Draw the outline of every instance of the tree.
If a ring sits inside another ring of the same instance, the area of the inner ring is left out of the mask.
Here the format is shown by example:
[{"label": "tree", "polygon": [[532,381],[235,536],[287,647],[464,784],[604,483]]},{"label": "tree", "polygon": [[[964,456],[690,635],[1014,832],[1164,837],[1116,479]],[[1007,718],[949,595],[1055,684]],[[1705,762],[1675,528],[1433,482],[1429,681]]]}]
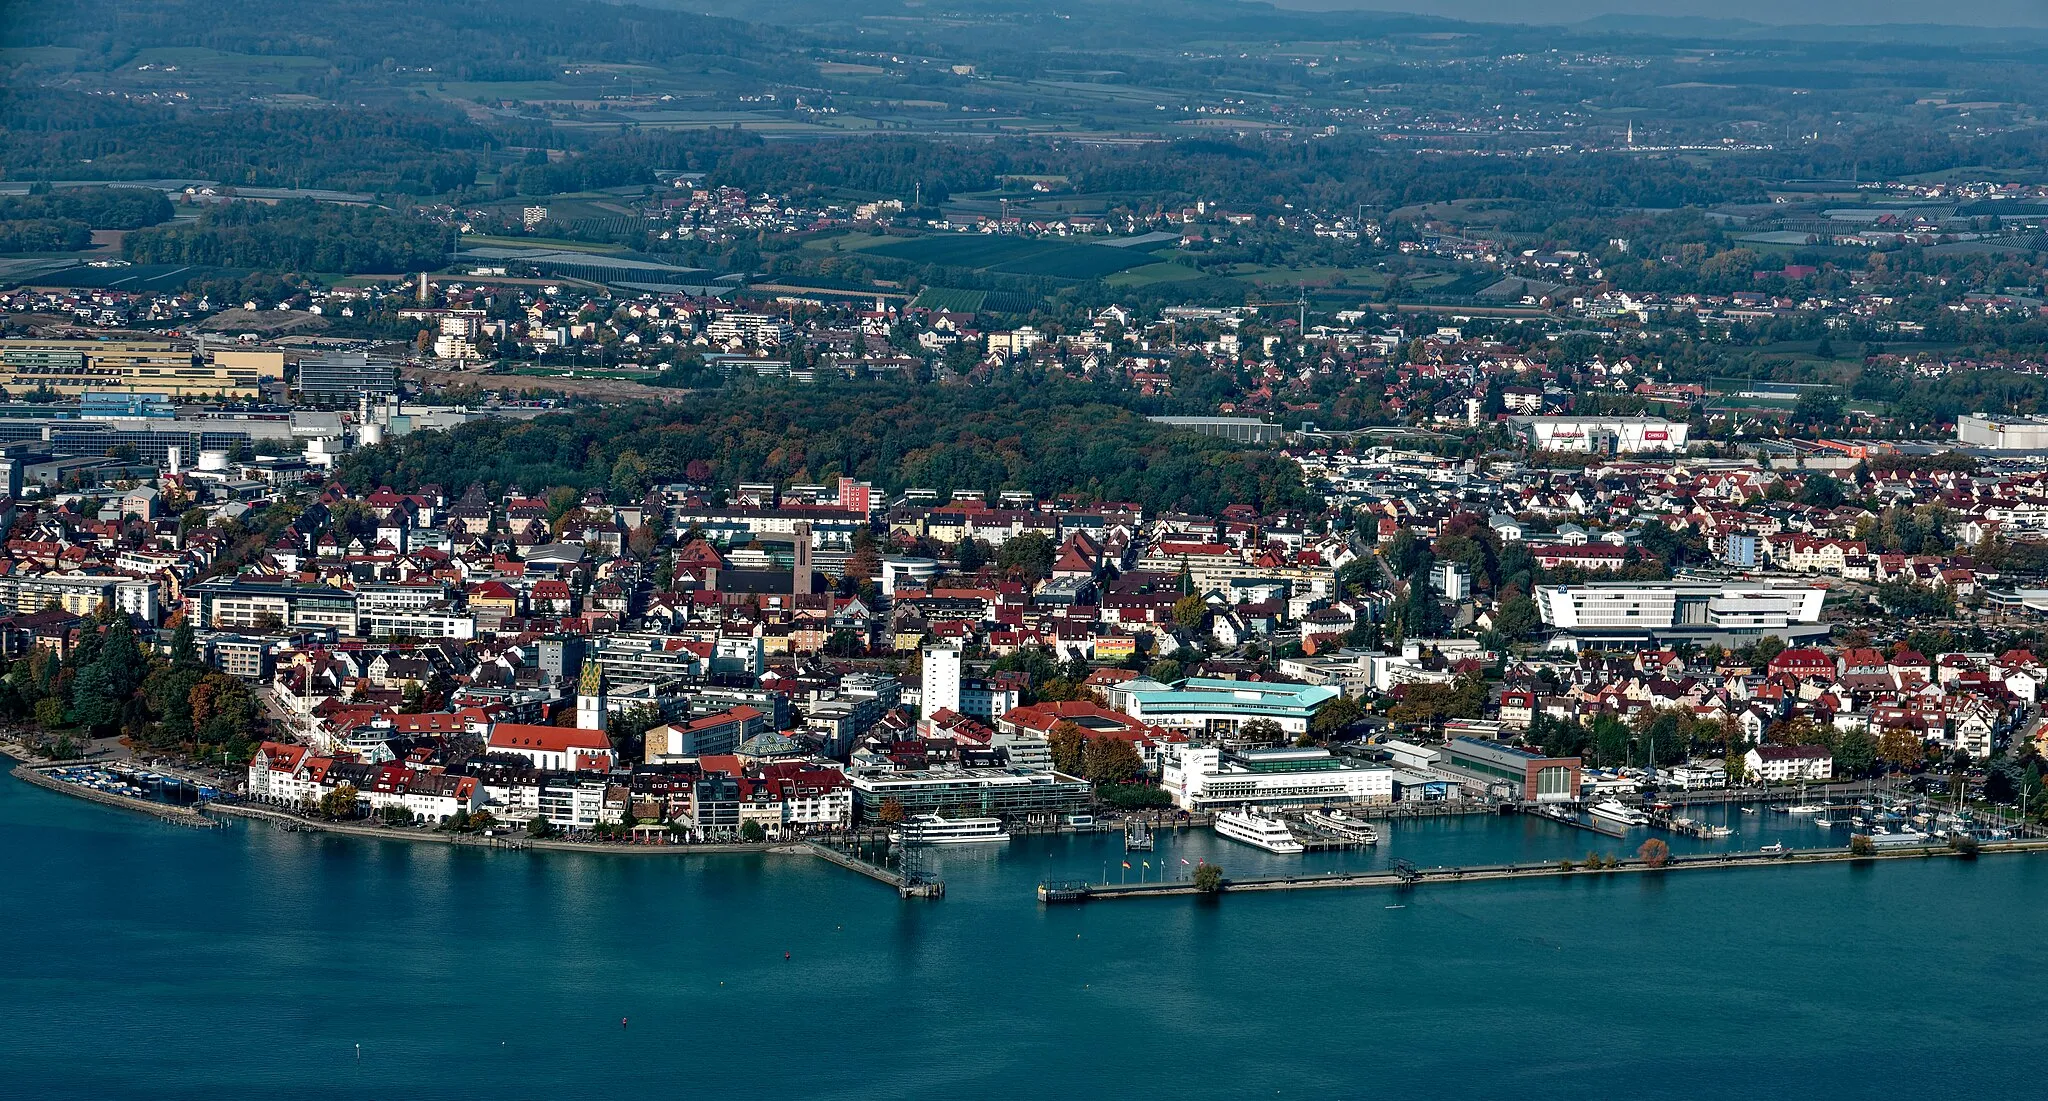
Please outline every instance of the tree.
[{"label": "tree", "polygon": [[1144,766],[1134,746],[1124,739],[1106,735],[1086,739],[1084,751],[1084,777],[1097,785],[1119,785],[1131,783],[1143,773]]},{"label": "tree", "polygon": [[1270,719],[1254,719],[1238,727],[1237,737],[1239,741],[1249,745],[1277,745],[1284,737],[1284,731],[1278,722]]},{"label": "tree", "polygon": [[1146,670],[1146,676],[1153,680],[1169,684],[1182,679],[1185,674],[1184,668],[1180,662],[1172,659],[1162,659],[1149,666]]},{"label": "tree", "polygon": [[743,823],[740,830],[740,836],[742,841],[750,843],[759,843],[766,840],[766,830],[759,821],[750,820]]},{"label": "tree", "polygon": [[1185,629],[1192,631],[1198,629],[1208,614],[1208,607],[1205,601],[1199,596],[1190,595],[1179,598],[1172,607],[1172,616],[1176,624]]},{"label": "tree", "polygon": [[1603,713],[1595,717],[1592,727],[1594,755],[1596,764],[1601,767],[1618,767],[1629,763],[1631,743],[1631,733],[1628,727],[1612,714]]},{"label": "tree", "polygon": [[1873,769],[1879,757],[1878,742],[1863,730],[1852,730],[1842,735],[1833,749],[1834,766],[1837,775],[1856,777],[1865,775]]},{"label": "tree", "polygon": [[1849,847],[1850,854],[1859,858],[1871,857],[1875,852],[1875,844],[1868,835],[1858,834],[1852,836]]},{"label": "tree", "polygon": [[1426,575],[1410,575],[1407,595],[1399,615],[1402,633],[1404,638],[1427,638],[1441,634],[1445,627],[1446,621],[1435,591]]},{"label": "tree", "polygon": [[2019,787],[2008,767],[2003,767],[2009,762],[2001,762],[1987,771],[1983,787],[1984,798],[1989,802],[2003,804],[2015,802],[2018,797]]},{"label": "tree", "polygon": [[1071,721],[1063,720],[1054,724],[1049,732],[1048,739],[1051,757],[1055,770],[1071,776],[1082,775],[1084,767],[1085,737],[1080,727]]},{"label": "tree", "polygon": [[646,703],[628,707],[610,716],[606,724],[607,733],[615,751],[622,760],[639,761],[645,757],[645,736],[648,731],[664,724],[665,719],[657,705]]},{"label": "tree", "polygon": [[1193,876],[1193,885],[1196,891],[1203,894],[1215,894],[1221,892],[1225,883],[1223,870],[1219,865],[1203,862],[1197,866]]},{"label": "tree", "polygon": [[1650,838],[1645,840],[1637,850],[1637,857],[1647,867],[1660,870],[1670,862],[1670,851],[1668,846],[1662,839]]},{"label": "tree", "polygon": [[1807,476],[1798,497],[1800,503],[1825,508],[1833,508],[1841,504],[1847,497],[1840,482],[1826,474],[1814,473]]},{"label": "tree", "polygon": [[1343,731],[1363,716],[1365,708],[1357,699],[1339,694],[1319,708],[1311,719],[1310,732],[1320,738],[1327,739]]},{"label": "tree", "polygon": [[380,817],[387,826],[408,826],[413,824],[413,814],[404,807],[396,804],[388,804],[380,810]]},{"label": "tree", "polygon": [[1541,627],[1540,614],[1533,600],[1518,593],[1502,601],[1494,616],[1494,630],[1505,638],[1514,641],[1526,640]]},{"label": "tree", "polygon": [[1784,641],[1776,635],[1764,635],[1752,644],[1750,661],[1760,666],[1766,665],[1786,648]]},{"label": "tree", "polygon": [[1050,577],[1058,549],[1050,536],[1037,532],[1025,532],[1005,540],[997,550],[996,561],[999,568],[1005,571],[1017,570],[1033,580]]},{"label": "tree", "polygon": [[1879,740],[1879,754],[1888,764],[1897,768],[1906,768],[1924,762],[1926,752],[1924,739],[1916,732],[1905,728],[1893,727],[1884,730]]},{"label": "tree", "polygon": [[356,817],[358,808],[358,790],[351,785],[344,783],[322,796],[319,801],[320,812],[326,817],[336,819],[348,819]]},{"label": "tree", "polygon": [[969,537],[960,542],[956,551],[956,557],[960,570],[970,573],[980,570],[987,560],[986,548],[979,540]]},{"label": "tree", "polygon": [[555,837],[558,829],[544,816],[537,816],[528,821],[526,831],[529,837],[540,839]]},{"label": "tree", "polygon": [[877,809],[877,818],[879,822],[889,825],[899,824],[905,820],[906,814],[904,806],[899,800],[892,798],[885,798]]}]

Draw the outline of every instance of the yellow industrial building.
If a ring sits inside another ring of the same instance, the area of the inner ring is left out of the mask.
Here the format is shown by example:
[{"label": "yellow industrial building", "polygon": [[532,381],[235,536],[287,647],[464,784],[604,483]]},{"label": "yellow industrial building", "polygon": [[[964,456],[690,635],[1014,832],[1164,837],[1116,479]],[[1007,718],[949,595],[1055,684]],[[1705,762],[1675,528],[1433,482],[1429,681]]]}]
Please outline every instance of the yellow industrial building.
[{"label": "yellow industrial building", "polygon": [[218,395],[230,398],[258,397],[263,381],[283,378],[284,352],[272,349],[202,348],[191,343],[168,341],[116,341],[0,339],[0,382],[14,398],[43,389],[68,397],[87,392],[130,392],[163,393],[175,398],[201,399]]}]

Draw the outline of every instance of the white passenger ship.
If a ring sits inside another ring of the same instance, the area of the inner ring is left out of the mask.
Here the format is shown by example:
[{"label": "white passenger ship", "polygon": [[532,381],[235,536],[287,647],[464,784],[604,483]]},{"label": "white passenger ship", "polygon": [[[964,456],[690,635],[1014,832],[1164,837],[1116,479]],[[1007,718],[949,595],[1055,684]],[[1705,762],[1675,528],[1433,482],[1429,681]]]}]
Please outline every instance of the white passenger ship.
[{"label": "white passenger ship", "polygon": [[889,832],[893,843],[914,843],[940,845],[1006,842],[1010,839],[999,818],[980,818],[949,820],[935,814],[913,816]]},{"label": "white passenger ship", "polygon": [[1340,810],[1319,810],[1309,812],[1303,816],[1306,823],[1344,840],[1363,845],[1376,845],[1379,839],[1377,832],[1369,823],[1351,816]]},{"label": "white passenger ship", "polygon": [[1304,852],[1305,848],[1282,821],[1253,810],[1238,810],[1221,813],[1215,821],[1214,828],[1219,835],[1279,854],[1298,854]]}]

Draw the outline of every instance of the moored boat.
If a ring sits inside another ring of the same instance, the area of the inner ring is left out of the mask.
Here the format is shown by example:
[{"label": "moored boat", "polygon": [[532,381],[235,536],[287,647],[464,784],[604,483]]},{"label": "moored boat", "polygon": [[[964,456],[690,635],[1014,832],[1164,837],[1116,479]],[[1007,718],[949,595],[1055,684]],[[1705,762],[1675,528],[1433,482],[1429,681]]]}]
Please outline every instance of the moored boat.
[{"label": "moored boat", "polygon": [[1368,823],[1337,810],[1311,811],[1304,815],[1304,820],[1307,824],[1345,840],[1359,844],[1372,845],[1380,841],[1377,831]]},{"label": "moored boat", "polygon": [[1221,836],[1255,846],[1277,854],[1290,855],[1305,852],[1305,846],[1295,839],[1284,822],[1251,809],[1223,812],[1214,823],[1215,832]]},{"label": "moored boat", "polygon": [[947,819],[935,814],[916,815],[890,831],[890,841],[900,844],[906,843],[939,845],[1007,842],[1011,837],[1003,830],[1001,820],[996,818]]},{"label": "moored boat", "polygon": [[1641,811],[1611,799],[1602,801],[1589,806],[1588,811],[1592,816],[1631,826],[1646,825],[1649,820],[1648,815]]}]

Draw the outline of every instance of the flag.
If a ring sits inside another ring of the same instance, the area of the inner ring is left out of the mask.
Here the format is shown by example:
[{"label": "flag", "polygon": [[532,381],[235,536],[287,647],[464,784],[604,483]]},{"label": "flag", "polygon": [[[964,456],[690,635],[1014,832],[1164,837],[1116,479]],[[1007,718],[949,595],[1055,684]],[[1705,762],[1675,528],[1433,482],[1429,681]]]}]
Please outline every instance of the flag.
[{"label": "flag", "polygon": [[1149,869],[1149,861],[1141,861],[1142,866],[1147,869]]},{"label": "flag", "polygon": [[1190,862],[1183,858],[1179,861],[1183,865],[1188,865]]},{"label": "flag", "polygon": [[1122,862],[1122,867],[1127,870],[1131,869],[1132,865],[1127,861]]}]

